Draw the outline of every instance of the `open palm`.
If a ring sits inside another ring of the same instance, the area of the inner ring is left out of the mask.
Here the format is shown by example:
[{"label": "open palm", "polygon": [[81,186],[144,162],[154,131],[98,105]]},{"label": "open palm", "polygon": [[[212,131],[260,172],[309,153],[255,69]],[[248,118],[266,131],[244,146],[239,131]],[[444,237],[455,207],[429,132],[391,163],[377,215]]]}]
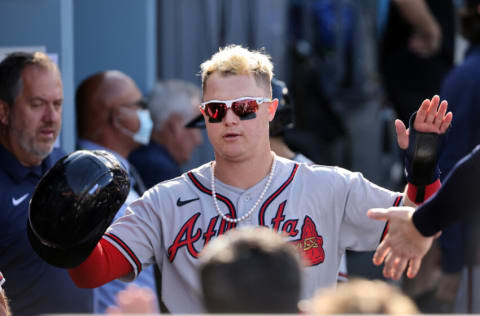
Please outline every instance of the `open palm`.
[{"label": "open palm", "polygon": [[[450,125],[453,117],[451,112],[447,112],[448,102],[444,99],[440,104],[440,99],[438,95],[435,95],[431,100],[427,99],[424,100],[417,112],[413,126],[415,130],[419,132],[430,133],[444,134]],[[398,144],[401,149],[404,149],[408,148],[409,140],[408,138],[410,131],[401,120],[396,120],[395,123]]]}]

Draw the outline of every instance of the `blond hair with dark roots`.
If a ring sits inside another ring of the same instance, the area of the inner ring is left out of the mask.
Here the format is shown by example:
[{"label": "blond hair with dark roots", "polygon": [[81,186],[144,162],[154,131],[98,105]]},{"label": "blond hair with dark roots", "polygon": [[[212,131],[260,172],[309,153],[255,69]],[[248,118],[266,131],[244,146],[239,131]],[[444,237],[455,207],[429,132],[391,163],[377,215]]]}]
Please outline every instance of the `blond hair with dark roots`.
[{"label": "blond hair with dark roots", "polygon": [[211,74],[216,72],[221,74],[222,76],[237,75],[253,75],[258,85],[262,85],[271,92],[271,80],[273,77],[273,64],[271,61],[271,57],[263,51],[258,51],[250,50],[239,45],[230,45],[222,48],[209,59],[201,64],[202,89],[205,91],[207,80]]}]

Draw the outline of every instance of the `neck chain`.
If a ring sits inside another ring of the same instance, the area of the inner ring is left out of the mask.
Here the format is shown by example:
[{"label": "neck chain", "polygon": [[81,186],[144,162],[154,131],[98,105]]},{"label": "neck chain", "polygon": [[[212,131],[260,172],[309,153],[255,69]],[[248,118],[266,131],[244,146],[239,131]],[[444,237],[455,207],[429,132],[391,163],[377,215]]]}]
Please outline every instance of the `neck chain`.
[{"label": "neck chain", "polygon": [[215,184],[214,169],[214,162],[212,162],[210,167],[211,171],[211,184],[213,201],[217,212],[226,222],[233,223],[237,223],[242,221],[246,219],[251,215],[258,205],[263,198],[271,183],[273,177],[276,164],[276,159],[274,154],[271,170],[264,189],[260,195],[258,199],[249,211],[245,214],[239,218],[230,218],[225,215],[220,209],[216,196]]}]

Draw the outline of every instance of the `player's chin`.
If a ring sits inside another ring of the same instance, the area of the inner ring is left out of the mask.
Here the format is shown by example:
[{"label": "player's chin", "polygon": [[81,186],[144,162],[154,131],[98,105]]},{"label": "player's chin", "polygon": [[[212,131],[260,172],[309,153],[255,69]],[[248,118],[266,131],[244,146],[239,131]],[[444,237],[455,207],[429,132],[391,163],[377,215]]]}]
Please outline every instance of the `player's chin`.
[{"label": "player's chin", "polygon": [[239,148],[224,148],[221,152],[222,157],[227,160],[230,161],[234,162],[238,161],[242,161],[244,156],[245,156],[245,151]]}]

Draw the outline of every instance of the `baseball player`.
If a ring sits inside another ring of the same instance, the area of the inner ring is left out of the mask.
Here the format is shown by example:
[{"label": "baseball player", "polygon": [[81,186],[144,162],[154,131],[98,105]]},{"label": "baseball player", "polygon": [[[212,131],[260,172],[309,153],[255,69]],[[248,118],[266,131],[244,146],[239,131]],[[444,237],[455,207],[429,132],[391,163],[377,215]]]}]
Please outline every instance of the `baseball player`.
[{"label": "baseball player", "polygon": [[[311,297],[316,289],[335,284],[340,260],[346,248],[359,251],[375,249],[385,230],[385,224],[368,218],[365,211],[372,207],[387,207],[404,203],[414,205],[410,200],[422,200],[439,186],[438,175],[435,162],[435,138],[446,131],[451,121],[451,113],[446,114],[446,102],[439,103],[438,97],[423,102],[412,122],[414,129],[407,130],[402,122],[397,122],[398,144],[407,151],[409,189],[406,195],[386,190],[364,179],[362,175],[339,168],[298,163],[275,155],[270,149],[269,136],[269,123],[274,117],[278,102],[271,94],[272,64],[266,54],[251,51],[239,46],[230,46],[222,49],[201,65],[202,73],[203,99],[201,109],[205,119],[208,136],[214,148],[215,160],[190,171],[179,177],[158,184],[130,205],[125,215],[111,225],[86,260],[81,260],[68,272],[79,287],[95,287],[117,278],[127,281],[133,280],[144,268],[156,262],[162,271],[162,299],[171,313],[195,313],[204,311],[200,286],[197,272],[199,251],[212,239],[232,228],[247,226],[265,226],[282,233],[304,254],[308,266],[303,284],[302,297]],[[29,225],[34,229],[40,223],[30,220]],[[430,132],[426,138],[427,147],[421,132]],[[32,215],[42,210],[30,209]],[[42,240],[42,245],[48,245],[48,240]]]}]

